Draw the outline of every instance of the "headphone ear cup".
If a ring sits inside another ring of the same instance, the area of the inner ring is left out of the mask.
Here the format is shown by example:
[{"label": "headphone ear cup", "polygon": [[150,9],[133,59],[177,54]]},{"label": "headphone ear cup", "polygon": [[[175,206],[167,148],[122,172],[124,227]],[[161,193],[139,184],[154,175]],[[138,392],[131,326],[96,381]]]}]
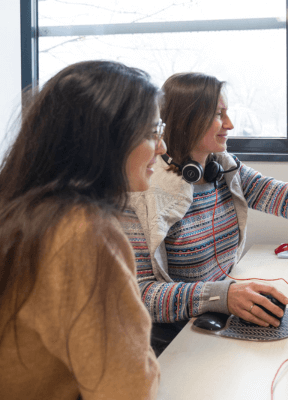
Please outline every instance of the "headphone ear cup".
[{"label": "headphone ear cup", "polygon": [[194,183],[200,180],[203,176],[204,171],[203,170],[202,165],[195,161],[191,161],[182,167],[182,176],[185,181],[189,183]]},{"label": "headphone ear cup", "polygon": [[205,166],[204,179],[208,182],[212,182],[219,181],[222,179],[223,175],[223,168],[220,164],[215,161],[211,161]]}]

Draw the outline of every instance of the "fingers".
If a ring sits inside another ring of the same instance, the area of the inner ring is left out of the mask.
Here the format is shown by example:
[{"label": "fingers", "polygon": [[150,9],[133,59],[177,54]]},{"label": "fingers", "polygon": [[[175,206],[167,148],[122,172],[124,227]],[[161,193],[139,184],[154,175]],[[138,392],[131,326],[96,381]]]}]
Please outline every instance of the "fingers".
[{"label": "fingers", "polygon": [[272,303],[269,299],[265,297],[260,294],[257,295],[257,301],[255,298],[255,303],[263,307],[280,318],[282,318],[284,314],[282,309],[276,305]]},{"label": "fingers", "polygon": [[[253,297],[253,301],[255,302],[255,306],[253,309],[253,314],[257,317],[263,320],[276,327],[280,326],[280,321],[271,314],[273,314],[278,317],[282,318],[284,314],[283,310],[279,307],[271,302],[270,300],[260,294],[268,294],[272,296],[283,304],[286,305],[288,302],[288,300],[284,294],[280,292],[274,287],[266,285],[256,285],[255,289],[262,293],[256,293]],[[267,310],[264,310],[260,307],[263,307]]]},{"label": "fingers", "polygon": [[251,312],[247,311],[243,311],[241,317],[243,319],[248,322],[256,324],[260,326],[267,327],[269,326],[269,323],[265,321],[264,320],[259,318]]},{"label": "fingers", "polygon": [[[267,314],[271,313],[282,319],[284,314],[283,310],[274,304],[268,299],[260,294],[269,294],[279,301],[284,305],[288,304],[288,298],[278,291],[275,287],[267,285],[251,282],[253,283],[239,284],[231,284],[228,293],[228,308],[231,313],[250,322],[263,326],[271,325],[275,327],[279,327],[280,321],[272,315]],[[266,312],[260,307],[264,307],[268,312]]]},{"label": "fingers", "polygon": [[[270,325],[277,327],[280,325],[280,321],[276,318],[268,314],[256,304],[252,304],[248,311],[247,309],[242,313],[241,318],[245,319],[246,321],[251,322],[258,325],[267,327]],[[281,318],[284,314],[282,310],[277,307],[276,308],[282,311],[282,315],[280,316]],[[264,299],[266,300],[270,301],[269,300],[265,298]]]},{"label": "fingers", "polygon": [[[262,309],[255,304],[250,314],[255,318],[252,319],[257,319],[258,322],[255,322],[259,325],[263,326],[267,326],[271,325],[275,327],[277,327],[280,325],[280,321],[276,318],[268,314]],[[278,307],[275,306],[280,312],[278,316],[281,318],[284,314],[282,310]],[[266,300],[272,304],[267,298]],[[261,325],[259,322],[260,320],[262,323]]]},{"label": "fingers", "polygon": [[257,284],[256,284],[259,289],[253,289],[259,293],[268,294],[270,294],[271,295],[281,302],[282,304],[287,305],[288,303],[288,299],[284,294],[279,291],[274,287],[269,285]]}]

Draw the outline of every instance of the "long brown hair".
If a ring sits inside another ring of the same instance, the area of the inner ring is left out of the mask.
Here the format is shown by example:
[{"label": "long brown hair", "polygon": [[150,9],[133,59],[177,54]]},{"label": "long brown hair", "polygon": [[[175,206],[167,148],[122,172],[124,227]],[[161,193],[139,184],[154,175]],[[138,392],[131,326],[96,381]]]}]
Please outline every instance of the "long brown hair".
[{"label": "long brown hair", "polygon": [[211,125],[215,116],[216,111],[221,90],[224,83],[219,81],[214,77],[199,73],[177,73],[168,78],[164,83],[162,88],[165,94],[165,102],[161,108],[161,118],[166,124],[164,139],[167,146],[167,153],[179,164],[183,164],[189,161],[191,150],[205,134]]},{"label": "long brown hair", "polygon": [[[0,174],[0,342],[8,322],[13,320],[15,328],[17,314],[29,297],[36,283],[39,266],[39,262],[47,235],[51,238],[56,227],[71,210],[80,208],[85,211],[88,219],[99,207],[107,217],[124,205],[129,187],[125,169],[127,157],[134,148],[145,138],[155,114],[159,90],[150,82],[149,75],[141,70],[127,67],[120,63],[105,61],[88,61],[69,66],[49,80],[23,111],[22,122],[18,136],[2,163]],[[107,265],[107,273],[95,274],[98,278],[97,287],[101,287],[105,298],[105,288],[110,283],[113,276]],[[86,250],[89,246],[89,237],[93,236],[93,230],[87,234]]]}]

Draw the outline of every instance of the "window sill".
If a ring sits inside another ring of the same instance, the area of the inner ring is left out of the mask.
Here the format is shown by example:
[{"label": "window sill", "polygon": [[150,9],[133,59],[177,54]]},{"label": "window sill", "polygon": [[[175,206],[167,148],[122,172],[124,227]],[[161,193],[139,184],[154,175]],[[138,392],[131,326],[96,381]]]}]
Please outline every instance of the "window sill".
[{"label": "window sill", "polygon": [[241,152],[237,153],[238,152],[233,152],[234,155],[238,157],[240,161],[251,161],[272,162],[288,162],[288,154],[266,153],[245,153]]}]

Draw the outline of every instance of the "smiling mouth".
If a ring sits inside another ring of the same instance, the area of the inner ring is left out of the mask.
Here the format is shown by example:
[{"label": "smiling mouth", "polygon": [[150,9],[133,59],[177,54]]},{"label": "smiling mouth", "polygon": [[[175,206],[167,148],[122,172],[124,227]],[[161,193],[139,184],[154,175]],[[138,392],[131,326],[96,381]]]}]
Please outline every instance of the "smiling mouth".
[{"label": "smiling mouth", "polygon": [[152,168],[153,166],[156,162],[155,160],[151,161],[147,166],[147,168]]}]

